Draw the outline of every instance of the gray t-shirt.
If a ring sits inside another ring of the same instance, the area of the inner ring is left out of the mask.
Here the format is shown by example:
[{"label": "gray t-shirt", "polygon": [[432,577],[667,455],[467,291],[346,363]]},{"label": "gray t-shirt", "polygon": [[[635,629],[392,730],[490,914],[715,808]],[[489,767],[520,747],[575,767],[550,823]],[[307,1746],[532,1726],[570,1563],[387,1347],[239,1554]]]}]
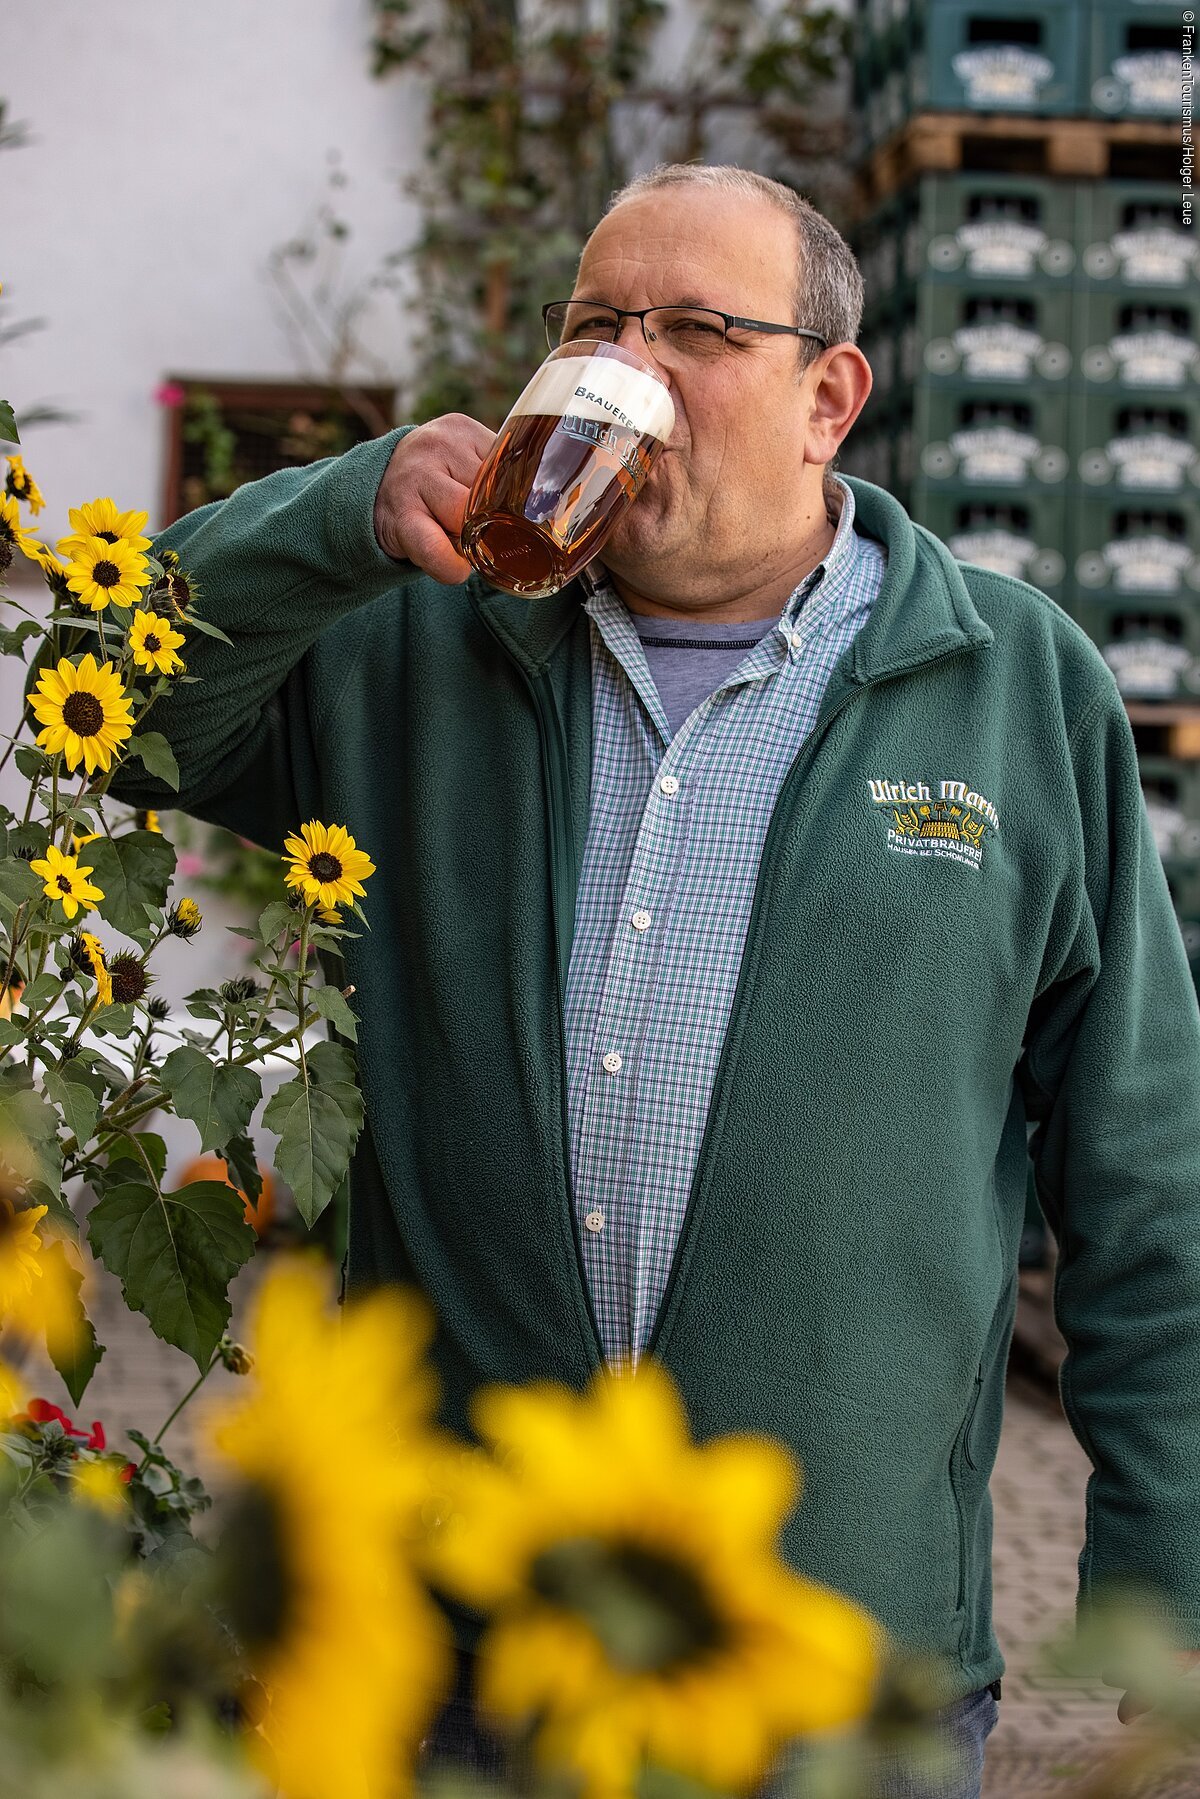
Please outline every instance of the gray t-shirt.
[{"label": "gray t-shirt", "polygon": [[673,737],[693,710],[716,689],[779,620],[781,612],[764,619],[732,624],[713,624],[690,619],[672,619],[630,612],[631,616]]}]

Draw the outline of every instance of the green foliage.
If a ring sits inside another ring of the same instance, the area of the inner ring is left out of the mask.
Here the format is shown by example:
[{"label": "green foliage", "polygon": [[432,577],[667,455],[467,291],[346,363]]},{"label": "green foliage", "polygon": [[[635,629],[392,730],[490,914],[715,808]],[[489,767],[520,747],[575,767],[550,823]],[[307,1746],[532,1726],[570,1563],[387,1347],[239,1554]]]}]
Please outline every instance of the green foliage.
[{"label": "green foliage", "polygon": [[379,77],[412,72],[431,95],[425,169],[406,185],[422,207],[423,228],[413,249],[387,258],[389,265],[409,262],[423,323],[416,340],[418,368],[403,414],[417,421],[460,410],[495,428],[547,349],[539,312],[544,301],[571,292],[582,245],[612,193],[634,171],[652,134],[661,161],[745,161],[746,131],[758,135],[753,165],[784,181],[799,179],[831,215],[847,195],[837,153],[847,142],[845,121],[814,118],[813,97],[845,65],[850,23],[836,11],[791,0],[769,14],[750,0],[711,0],[699,9],[693,41],[665,82],[649,81],[657,33],[669,10],[660,0],[617,0],[598,25],[593,10],[552,2],[527,22],[512,3],[481,10],[472,0],[376,0],[371,72]]},{"label": "green foliage", "polygon": [[[254,1252],[255,1238],[239,1195],[224,1182],[199,1181],[167,1193],[145,1170],[142,1178],[112,1179],[111,1167],[100,1180],[101,1196],[88,1216],[88,1236],[92,1249],[109,1270],[120,1279],[126,1304],[150,1318],[157,1334],[189,1355],[202,1370],[206,1368],[232,1314],[227,1289],[234,1276]],[[133,1166],[122,1162],[121,1173]]]}]

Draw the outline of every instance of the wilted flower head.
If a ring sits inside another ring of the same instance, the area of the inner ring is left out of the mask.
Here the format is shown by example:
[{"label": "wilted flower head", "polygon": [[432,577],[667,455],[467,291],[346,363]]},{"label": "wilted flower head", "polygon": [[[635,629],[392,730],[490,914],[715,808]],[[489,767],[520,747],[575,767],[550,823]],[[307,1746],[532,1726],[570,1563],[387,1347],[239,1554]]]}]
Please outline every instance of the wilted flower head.
[{"label": "wilted flower head", "polygon": [[111,976],[113,1002],[117,1004],[132,1003],[142,998],[154,976],[149,973],[143,960],[135,952],[121,951],[109,958],[109,971]]}]

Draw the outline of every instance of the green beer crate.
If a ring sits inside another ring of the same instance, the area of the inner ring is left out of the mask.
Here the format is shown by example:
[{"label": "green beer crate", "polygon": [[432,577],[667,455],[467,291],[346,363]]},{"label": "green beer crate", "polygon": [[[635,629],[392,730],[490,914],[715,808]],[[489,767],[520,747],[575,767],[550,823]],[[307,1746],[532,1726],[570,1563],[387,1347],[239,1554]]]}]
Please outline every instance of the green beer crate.
[{"label": "green beer crate", "polygon": [[988,285],[1055,286],[1071,276],[1076,260],[1087,183],[1000,173],[937,173],[923,174],[906,192],[907,202],[902,227],[906,241],[901,263],[903,278]]},{"label": "green beer crate", "polygon": [[954,482],[973,487],[1050,491],[1066,481],[1071,469],[1068,442],[1068,396],[1060,390],[1036,388],[1025,390],[1005,384],[920,384],[914,392],[913,417],[917,466],[912,470],[931,486]]},{"label": "green beer crate", "polygon": [[1193,704],[1200,698],[1200,608],[1186,602],[1124,596],[1117,602],[1085,597],[1078,588],[1067,593],[1065,608],[1099,648],[1124,699],[1132,701]]},{"label": "green beer crate", "polygon": [[1200,289],[1194,284],[1186,288],[1080,287],[1077,291],[1076,318],[1078,381],[1091,391],[1114,389],[1200,393]]},{"label": "green beer crate", "polygon": [[1073,475],[1084,487],[1104,489],[1119,497],[1142,494],[1179,495],[1200,504],[1200,389],[1192,391],[1157,393],[1146,396],[1115,391],[1074,393],[1070,396],[1071,458]]},{"label": "green beer crate", "polygon": [[1061,287],[1039,291],[988,288],[966,283],[920,286],[900,327],[897,377],[900,383],[929,380],[1036,385],[1064,384],[1072,368],[1073,292]]},{"label": "green beer crate", "polygon": [[1081,75],[1087,52],[1083,12],[1074,5],[1029,4],[1029,0],[978,0],[965,4],[937,0],[926,7],[917,45],[909,63],[908,110],[938,109],[1062,115],[1082,110]]},{"label": "green beer crate", "polygon": [[1183,84],[1182,51],[1183,34],[1181,9],[1176,5],[1129,4],[1129,0],[1093,0],[1089,8],[1091,38],[1086,52],[1089,74],[1085,96],[1086,110],[1097,116],[1131,119],[1179,119]]},{"label": "green beer crate", "polygon": [[1194,496],[1117,495],[1076,489],[1071,501],[1073,581],[1080,595],[1155,608],[1160,600],[1200,611],[1200,504]]},{"label": "green beer crate", "polygon": [[1172,758],[1139,755],[1139,773],[1142,790],[1160,858],[1166,863],[1200,863],[1200,771],[1195,763]]},{"label": "green beer crate", "polygon": [[914,482],[908,507],[912,517],[942,540],[955,558],[1027,581],[1056,600],[1063,591],[1067,573],[1065,549],[1067,526],[1066,502],[1061,490],[1052,494],[1031,493],[987,495],[967,487],[935,484],[922,477]]},{"label": "green beer crate", "polygon": [[1195,231],[1184,228],[1179,185],[1145,181],[1098,181],[1076,184],[1079,192],[1078,242],[1080,246],[1079,279],[1087,285],[1117,286],[1131,289],[1186,290],[1200,280],[1200,250]]}]

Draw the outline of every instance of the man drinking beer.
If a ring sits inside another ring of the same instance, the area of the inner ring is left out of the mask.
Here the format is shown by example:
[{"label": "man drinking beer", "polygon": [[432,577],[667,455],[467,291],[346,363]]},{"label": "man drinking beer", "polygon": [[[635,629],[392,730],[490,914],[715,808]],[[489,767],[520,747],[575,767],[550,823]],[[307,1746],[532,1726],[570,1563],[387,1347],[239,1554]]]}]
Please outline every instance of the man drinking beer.
[{"label": "man drinking beer", "polygon": [[[555,1379],[581,1389],[599,1363],[657,1357],[679,1385],[697,1438],[754,1430],[783,1440],[803,1464],[805,1489],[781,1540],[794,1567],[863,1603],[898,1640],[944,1659],[957,1684],[941,1719],[964,1769],[954,1799],[977,1796],[1004,1663],[991,1623],[989,1476],[999,1436],[1030,1150],[1059,1251],[1056,1315],[1069,1347],[1062,1401],[1093,1463],[1080,1574],[1080,1611],[1112,1580],[1149,1587],[1191,1648],[1200,1647],[1200,1010],[1141,795],[1134,742],[1113,678],[1087,636],[1033,586],[956,560],[883,489],[832,469],[872,385],[859,348],[862,279],[843,238],[791,190],[738,168],[668,166],[617,193],[585,245],[573,293],[545,296],[550,347],[582,328],[653,359],[675,406],[671,438],[597,559],[550,598],[523,599],[490,587],[457,553],[466,499],[494,433],[457,413],[244,486],[165,531],[234,647],[197,636],[189,666],[203,681],[171,690],[154,712],[182,772],[178,796],[134,765],[112,784],[133,805],[176,806],[277,849],[303,819],[336,816],[375,860],[370,933],[346,940],[367,1116],[352,1168],[345,1292],[413,1281],[433,1304],[444,1422],[466,1435],[469,1396],[484,1382]],[[456,1608],[461,1687],[432,1729],[427,1755],[497,1767],[499,1752],[471,1703],[477,1618]],[[880,1794],[925,1794],[918,1780],[882,1768]]]}]

